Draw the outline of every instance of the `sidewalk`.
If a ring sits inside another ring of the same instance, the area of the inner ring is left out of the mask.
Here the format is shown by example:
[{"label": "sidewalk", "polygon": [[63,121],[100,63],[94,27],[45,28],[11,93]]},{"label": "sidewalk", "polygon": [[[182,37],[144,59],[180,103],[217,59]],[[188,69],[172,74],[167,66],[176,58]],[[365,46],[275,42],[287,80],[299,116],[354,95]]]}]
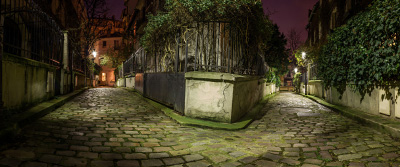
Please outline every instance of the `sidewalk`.
[{"label": "sidewalk", "polygon": [[365,125],[375,129],[382,132],[387,133],[393,137],[393,138],[400,139],[400,122],[390,118],[385,118],[378,115],[376,115],[360,111],[353,108],[347,107],[344,106],[331,104],[320,98],[311,95],[307,95],[301,94],[304,96],[337,112],[345,116],[355,120]]},{"label": "sidewalk", "polygon": [[23,127],[32,122],[42,117],[47,114],[66,103],[68,101],[82,93],[89,88],[83,88],[79,90],[75,90],[74,92],[64,95],[56,97],[53,99],[39,104],[33,107],[22,113],[15,116],[9,120],[9,124],[8,122],[6,126],[0,128],[0,143],[6,140],[10,140],[12,135],[13,136],[19,133]]}]

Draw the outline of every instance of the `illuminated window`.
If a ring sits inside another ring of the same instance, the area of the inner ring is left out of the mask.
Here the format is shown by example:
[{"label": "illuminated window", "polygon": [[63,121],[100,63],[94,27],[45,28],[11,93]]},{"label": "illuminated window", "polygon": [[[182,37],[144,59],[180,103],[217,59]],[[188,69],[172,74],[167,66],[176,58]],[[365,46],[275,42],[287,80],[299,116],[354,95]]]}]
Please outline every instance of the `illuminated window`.
[{"label": "illuminated window", "polygon": [[106,81],[106,73],[102,73],[102,81]]}]

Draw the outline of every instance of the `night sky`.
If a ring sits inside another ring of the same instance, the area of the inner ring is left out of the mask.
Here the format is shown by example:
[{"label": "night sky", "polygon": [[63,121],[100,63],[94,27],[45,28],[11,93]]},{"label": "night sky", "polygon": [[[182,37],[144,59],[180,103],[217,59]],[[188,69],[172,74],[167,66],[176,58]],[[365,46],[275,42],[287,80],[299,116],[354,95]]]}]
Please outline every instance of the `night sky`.
[{"label": "night sky", "polygon": [[121,20],[121,18],[120,18],[122,14],[123,9],[125,8],[124,5],[124,0],[106,0],[108,8],[110,9],[109,12],[109,16],[115,15],[115,18],[119,20]]},{"label": "night sky", "polygon": [[308,34],[305,28],[308,23],[308,10],[314,6],[318,0],[262,0],[263,4],[264,10],[268,10],[273,13],[269,18],[280,27],[280,31],[287,34],[291,28],[295,28],[299,33],[300,31],[303,43],[306,39]]},{"label": "night sky", "polygon": [[[286,34],[291,28],[295,28],[299,32],[301,32],[302,36],[302,41],[305,41],[307,37],[307,32],[305,28],[308,22],[308,9],[312,9],[313,5],[319,0],[262,0],[265,11],[268,9],[272,14],[269,18],[275,22],[280,27],[280,31]],[[115,15],[115,19],[120,19],[122,11],[124,8],[124,0],[107,0],[107,4],[110,9],[110,16]]]}]

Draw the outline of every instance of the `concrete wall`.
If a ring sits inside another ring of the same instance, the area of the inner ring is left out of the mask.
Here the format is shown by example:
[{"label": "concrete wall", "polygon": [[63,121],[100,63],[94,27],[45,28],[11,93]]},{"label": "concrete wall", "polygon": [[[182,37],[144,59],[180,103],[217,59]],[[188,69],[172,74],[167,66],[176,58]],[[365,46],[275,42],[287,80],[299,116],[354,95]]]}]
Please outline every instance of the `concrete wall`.
[{"label": "concrete wall", "polygon": [[[348,85],[343,93],[340,92],[334,87],[324,91],[323,85],[321,81],[316,82],[310,82],[309,87],[309,94],[322,98],[322,97],[327,101],[331,103],[345,106],[369,113],[386,117],[400,118],[400,99],[393,101],[381,97],[385,94],[385,91],[377,88],[373,90],[370,94],[368,93],[363,97],[357,92],[352,91]],[[394,89],[389,90],[393,95],[397,95],[398,88]]]},{"label": "concrete wall", "polygon": [[116,86],[119,87],[126,87],[125,78],[121,78],[117,80]]},{"label": "concrete wall", "polygon": [[75,72],[74,73],[74,88],[75,90],[80,89],[84,87],[85,87],[85,78],[84,74],[79,73]]},{"label": "concrete wall", "polygon": [[190,72],[185,74],[186,81],[185,104],[185,115],[191,117],[229,123],[237,121],[244,115],[251,110],[254,105],[261,100],[263,96],[270,94],[276,91],[275,85],[266,83],[258,77],[254,77],[230,74],[226,73],[217,73],[209,72],[205,73],[201,72]]},{"label": "concrete wall", "polygon": [[308,83],[307,87],[307,91],[308,93],[316,96],[320,98],[326,97],[324,96],[324,92],[323,83],[321,80],[310,80]]},{"label": "concrete wall", "polygon": [[131,77],[129,77],[125,78],[125,86],[129,88],[134,88],[135,86],[135,77],[133,76]]},{"label": "concrete wall", "polygon": [[32,105],[49,99],[53,97],[55,93],[55,77],[56,71],[55,67],[39,62],[11,55],[3,55],[2,68],[3,91],[2,96],[4,103],[4,108],[7,110],[13,110],[22,108],[27,107]]}]

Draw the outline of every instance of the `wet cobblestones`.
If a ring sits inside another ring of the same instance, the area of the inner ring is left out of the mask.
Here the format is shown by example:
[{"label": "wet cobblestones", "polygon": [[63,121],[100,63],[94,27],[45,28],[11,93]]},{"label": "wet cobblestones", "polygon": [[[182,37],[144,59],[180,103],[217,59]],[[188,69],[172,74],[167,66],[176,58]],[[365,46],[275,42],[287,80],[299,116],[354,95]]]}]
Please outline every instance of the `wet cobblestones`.
[{"label": "wet cobblestones", "polygon": [[247,129],[236,131],[217,130],[185,126],[181,126],[131,92],[121,89],[103,88],[89,90],[68,103],[25,128],[21,134],[22,141],[7,144],[6,149],[0,150],[0,166],[20,166],[29,167],[52,166],[184,166],[192,167],[205,166],[223,166],[227,167],[242,166],[301,166],[305,167],[324,166],[400,166],[400,142],[394,140],[387,135],[361,125],[301,96],[289,93],[281,93],[270,101],[262,110],[264,115],[250,125]]}]

